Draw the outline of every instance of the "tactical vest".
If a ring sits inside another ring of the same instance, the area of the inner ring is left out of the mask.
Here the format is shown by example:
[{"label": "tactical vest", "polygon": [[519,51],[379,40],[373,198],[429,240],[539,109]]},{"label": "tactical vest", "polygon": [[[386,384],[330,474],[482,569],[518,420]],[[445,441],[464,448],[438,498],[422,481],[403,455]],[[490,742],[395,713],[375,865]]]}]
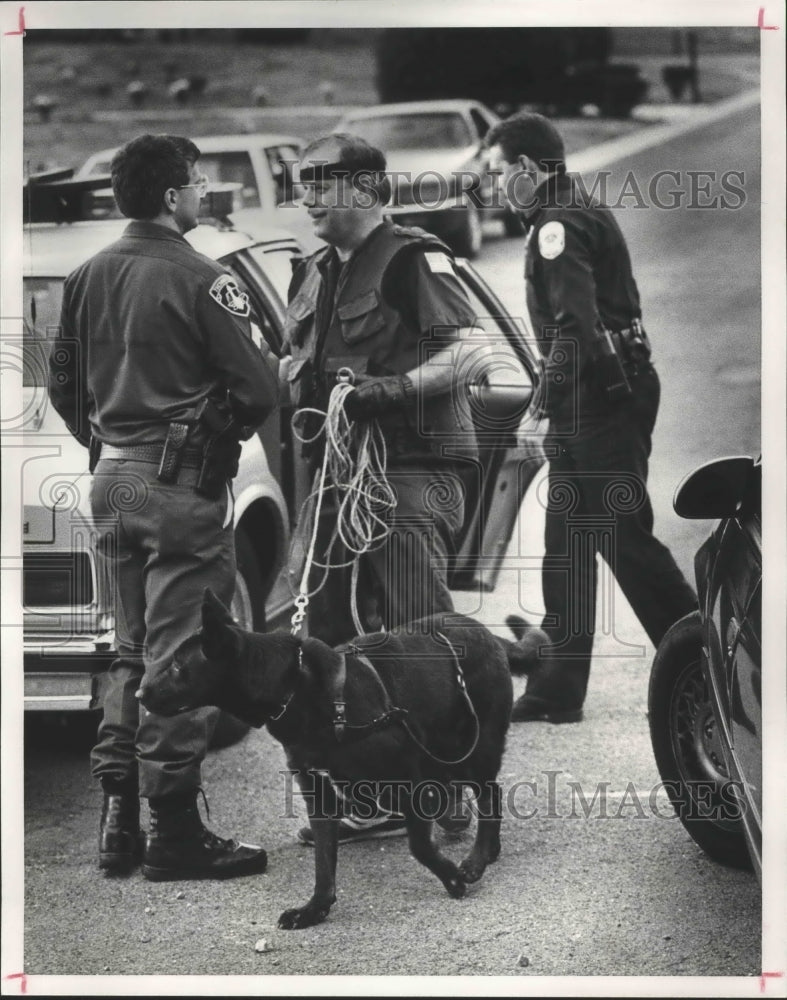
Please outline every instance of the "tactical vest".
[{"label": "tactical vest", "polygon": [[[293,359],[288,374],[293,405],[325,408],[339,368],[348,367],[358,375],[378,376],[403,374],[419,366],[425,359],[419,346],[428,334],[408,327],[402,316],[384,300],[382,291],[387,270],[399,252],[412,245],[453,255],[441,241],[422,230],[400,227],[387,222],[375,229],[360,250],[341,271],[330,316],[323,319],[328,329],[320,331],[319,293],[323,280],[320,266],[331,251],[326,247],[304,261],[305,274],[296,294],[288,308],[285,335]],[[415,401],[408,411],[389,414],[379,419],[391,460],[434,458],[448,444],[465,456],[476,454],[474,430],[466,406],[458,406],[451,391],[432,398]],[[320,333],[324,335],[319,351]]]}]

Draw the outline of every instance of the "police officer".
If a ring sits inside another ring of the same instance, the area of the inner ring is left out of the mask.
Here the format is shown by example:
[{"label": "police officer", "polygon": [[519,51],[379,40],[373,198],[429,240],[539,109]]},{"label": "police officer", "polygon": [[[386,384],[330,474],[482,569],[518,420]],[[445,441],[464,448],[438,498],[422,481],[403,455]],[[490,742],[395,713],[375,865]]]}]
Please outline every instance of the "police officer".
[{"label": "police officer", "polygon": [[[117,658],[111,666],[92,769],[105,791],[99,839],[99,868],[112,872],[130,869],[144,851],[143,872],[148,879],[220,878],[265,871],[266,851],[218,837],[203,826],[197,807],[200,773],[215,710],[203,709],[166,719],[144,711],[141,721],[136,693],[144,673],[167,661],[181,641],[199,626],[203,591],[208,584],[227,605],[232,600],[236,569],[233,536],[231,482],[242,437],[250,435],[278,401],[277,379],[251,338],[248,298],[221,265],[195,251],[183,236],[197,225],[199,204],[207,183],[196,166],[200,151],[188,138],[144,134],[125,145],[112,160],[112,186],[119,209],[130,221],[121,238],[72,272],[65,281],[60,332],[50,358],[50,397],[76,439],[91,449],[91,503],[100,553],[116,591]],[[204,451],[210,432],[195,416],[206,404],[244,429],[225,446],[226,466],[207,468]],[[149,799],[151,828],[144,843],[139,824],[139,796]],[[204,487],[204,474],[211,473],[213,488]]]},{"label": "police officer", "polygon": [[[325,408],[339,368],[352,369],[355,387],[344,402],[345,413],[354,422],[377,421],[387,448],[387,477],[396,499],[385,544],[361,557],[354,588],[350,554],[338,543],[327,549],[336,521],[336,507],[327,493],[316,548],[317,560],[334,565],[307,608],[309,633],[335,646],[357,634],[350,608],[354,600],[365,632],[387,629],[438,612],[453,612],[446,565],[464,516],[462,464],[476,455],[473,425],[456,396],[469,365],[462,362],[474,349],[466,342],[475,323],[474,311],[452,269],[450,250],[431,233],[395,226],[383,213],[391,192],[384,154],[358,137],[339,133],[316,140],[305,150],[300,165],[300,180],[306,189],[305,204],[317,236],[328,244],[303,262],[293,275],[287,321],[288,381],[295,406]],[[345,823],[340,840],[367,836],[372,825]],[[402,823],[382,816],[375,832],[383,833]],[[322,583],[323,569],[312,572],[312,588]],[[322,451],[311,457],[318,465]]]},{"label": "police officer", "polygon": [[545,366],[540,412],[550,420],[544,446],[550,460],[542,582],[545,614],[542,626],[552,641],[528,679],[526,691],[514,705],[513,721],[579,722],[588,683],[596,616],[597,552],[606,560],[654,646],[673,622],[696,608],[696,597],[667,548],[653,536],[653,514],[646,487],[647,467],[660,393],[659,379],[650,359],[650,345],[642,324],[640,301],[626,242],[611,211],[592,199],[565,169],[563,139],[549,120],[537,113],[519,112],[492,128],[486,141],[501,164],[503,190],[511,205],[522,214],[527,229],[525,270],[527,305]]}]

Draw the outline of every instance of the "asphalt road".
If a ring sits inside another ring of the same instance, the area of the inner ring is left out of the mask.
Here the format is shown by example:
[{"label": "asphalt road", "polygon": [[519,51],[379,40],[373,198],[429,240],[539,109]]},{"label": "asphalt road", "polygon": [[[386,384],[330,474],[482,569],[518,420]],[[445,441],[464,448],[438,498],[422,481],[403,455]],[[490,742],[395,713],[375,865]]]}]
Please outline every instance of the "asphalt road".
[{"label": "asphalt road", "polygon": [[[37,976],[252,976],[207,989],[223,993],[309,992],[307,981],[259,980],[264,976],[515,976],[495,992],[575,992],[583,989],[576,980],[537,982],[534,977],[753,977],[735,985],[754,994],[762,968],[760,889],[753,876],[715,865],[688,838],[659,791],[646,720],[647,675],[653,652],[620,594],[615,593],[614,628],[597,643],[584,724],[571,726],[513,725],[501,774],[507,803],[501,858],[461,902],[449,898],[437,880],[410,857],[403,838],[340,848],[337,903],[326,924],[296,933],[274,929],[281,910],[305,902],[312,888],[312,853],[293,839],[305,813],[296,795],[288,804],[283,753],[265,732],[254,731],[239,745],[210,755],[203,775],[214,830],[264,844],[270,852],[268,874],[227,883],[146,883],[138,872],[125,879],[105,879],[96,869],[96,834],[100,797],[89,776],[87,754],[55,730],[29,732],[25,752],[25,973]],[[650,474],[658,532],[690,575],[694,550],[710,526],[703,522],[681,522],[670,510],[674,486],[694,465],[722,454],[759,451],[759,247],[758,114],[754,109],[612,165],[611,190],[633,169],[641,187],[659,169],[682,171],[681,187],[690,185],[687,170],[745,170],[745,204],[737,210],[630,208],[619,213],[629,243],[664,389]],[[513,569],[515,559],[537,564],[543,520],[535,488],[525,500],[509,563],[492,595],[457,594],[458,605],[496,627],[519,604],[532,614],[540,607],[537,572]],[[479,265],[515,313],[523,308],[521,239],[490,238]],[[614,980],[603,987],[608,994],[668,991],[670,981]],[[150,979],[134,992],[204,992],[195,979],[179,986]],[[334,980],[322,992],[371,992],[377,985]],[[446,842],[446,851],[459,859],[469,846],[467,836]],[[96,979],[94,992],[125,993],[130,987]],[[590,803],[596,790],[604,791],[584,817],[578,792]],[[46,991],[47,978],[30,980],[30,992]],[[702,989],[682,978],[674,994]],[[492,986],[477,980],[471,989],[486,993]],[[398,990],[416,990],[415,980],[405,980]],[[84,980],[72,980],[72,989],[84,993]]]}]

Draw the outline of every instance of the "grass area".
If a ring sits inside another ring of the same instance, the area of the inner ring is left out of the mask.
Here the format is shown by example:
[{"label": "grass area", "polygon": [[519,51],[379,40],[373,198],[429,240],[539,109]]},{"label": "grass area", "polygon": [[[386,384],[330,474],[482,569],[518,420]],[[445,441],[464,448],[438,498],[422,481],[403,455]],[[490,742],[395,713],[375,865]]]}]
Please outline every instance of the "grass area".
[{"label": "grass area", "polygon": [[[374,46],[376,31],[333,30],[312,32],[307,40],[291,44],[240,43],[231,31],[205,33],[205,40],[174,40],[166,43],[150,32],[128,42],[80,41],[66,44],[27,37],[24,50],[25,164],[29,171],[81,163],[92,151],[121,144],[144,131],[164,131],[195,136],[233,132],[278,131],[310,139],[331,129],[343,105],[376,104]],[[700,57],[700,85],[704,101],[719,100],[757,82],[757,54],[709,53]],[[635,121],[572,118],[559,121],[569,153],[644,126]],[[648,102],[662,103],[670,99],[659,74],[666,62],[680,62],[682,57],[625,55],[625,61],[637,62],[650,84]],[[205,90],[185,107],[177,106],[167,89],[174,79],[195,75],[205,78]],[[134,111],[126,89],[132,80],[142,80],[148,88],[148,97],[139,111]],[[41,121],[33,103],[36,95],[47,94],[57,102],[49,121]],[[256,89],[265,88],[266,107],[255,107]],[[324,103],[328,88],[333,105]]]}]

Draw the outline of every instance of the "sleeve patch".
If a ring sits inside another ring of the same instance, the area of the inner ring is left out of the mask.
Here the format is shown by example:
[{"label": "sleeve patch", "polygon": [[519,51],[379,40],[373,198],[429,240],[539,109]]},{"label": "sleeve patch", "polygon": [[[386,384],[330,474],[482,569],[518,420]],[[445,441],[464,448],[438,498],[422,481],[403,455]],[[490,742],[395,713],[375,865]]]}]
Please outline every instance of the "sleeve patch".
[{"label": "sleeve patch", "polygon": [[563,224],[557,221],[550,221],[543,226],[539,231],[538,236],[538,244],[540,253],[542,257],[548,260],[554,259],[562,253],[565,247],[565,230]]},{"label": "sleeve patch", "polygon": [[240,289],[234,278],[226,274],[222,274],[214,281],[209,290],[210,296],[229,312],[237,316],[248,317],[250,313],[250,307],[248,295]]},{"label": "sleeve patch", "polygon": [[424,256],[429,267],[433,273],[445,273],[453,275],[454,271],[450,260],[444,252],[438,251],[425,251]]}]

